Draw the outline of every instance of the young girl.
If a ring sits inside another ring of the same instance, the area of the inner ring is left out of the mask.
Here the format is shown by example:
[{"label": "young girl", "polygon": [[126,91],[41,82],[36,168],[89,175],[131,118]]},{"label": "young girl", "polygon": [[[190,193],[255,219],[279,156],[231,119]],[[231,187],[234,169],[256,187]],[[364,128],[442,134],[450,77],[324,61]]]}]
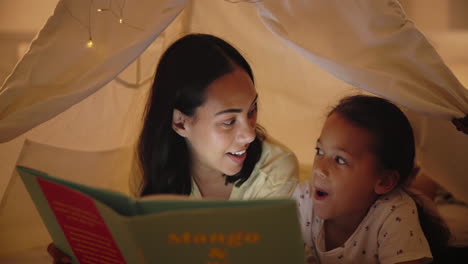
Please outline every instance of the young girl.
[{"label": "young girl", "polygon": [[312,181],[300,184],[292,195],[298,201],[305,243],[310,255],[309,263],[429,263],[432,258],[431,249],[418,217],[426,217],[404,188],[410,179],[414,166],[415,147],[412,129],[408,120],[398,107],[383,98],[359,95],[342,99],[338,105],[330,112],[317,141]]},{"label": "young girl", "polygon": [[[142,171],[142,177],[138,178],[134,192],[138,196],[157,194],[178,194],[211,199],[240,199],[285,198],[290,196],[297,184],[298,178],[298,163],[294,154],[266,137],[263,131],[257,124],[257,106],[258,96],[255,88],[252,70],[247,62],[236,49],[222,39],[207,34],[190,34],[176,41],[165,51],[160,60],[146,108],[143,127],[138,144],[138,155]],[[71,260],[50,243],[48,250],[55,263],[67,263]]]}]

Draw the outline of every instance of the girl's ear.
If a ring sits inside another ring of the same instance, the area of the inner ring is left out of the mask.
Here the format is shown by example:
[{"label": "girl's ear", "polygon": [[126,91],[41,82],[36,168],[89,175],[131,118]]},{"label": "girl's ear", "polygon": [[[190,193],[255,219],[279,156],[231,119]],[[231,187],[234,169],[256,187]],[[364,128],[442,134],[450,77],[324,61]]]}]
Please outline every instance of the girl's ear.
[{"label": "girl's ear", "polygon": [[400,177],[398,171],[394,170],[385,170],[380,176],[374,187],[374,190],[376,194],[384,194],[390,192],[398,183]]},{"label": "girl's ear", "polygon": [[177,109],[174,109],[173,111],[172,126],[173,130],[182,137],[187,137],[187,128],[186,126],[188,118],[187,116]]}]

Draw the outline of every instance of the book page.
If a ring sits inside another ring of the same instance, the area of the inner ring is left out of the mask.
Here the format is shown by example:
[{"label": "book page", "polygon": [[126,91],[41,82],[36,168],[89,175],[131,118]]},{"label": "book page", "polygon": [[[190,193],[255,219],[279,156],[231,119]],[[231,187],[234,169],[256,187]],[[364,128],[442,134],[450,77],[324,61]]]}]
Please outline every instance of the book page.
[{"label": "book page", "polygon": [[95,205],[93,199],[83,194],[44,179],[37,178],[38,183],[44,194],[74,254],[80,263],[84,264],[99,263],[126,263],[112,236],[104,220]]}]

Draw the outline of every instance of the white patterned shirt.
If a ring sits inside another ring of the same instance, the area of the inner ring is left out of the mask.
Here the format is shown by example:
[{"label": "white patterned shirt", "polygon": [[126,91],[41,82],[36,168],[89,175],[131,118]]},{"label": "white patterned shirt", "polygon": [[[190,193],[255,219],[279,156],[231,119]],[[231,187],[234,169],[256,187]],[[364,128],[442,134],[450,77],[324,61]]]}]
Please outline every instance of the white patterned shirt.
[{"label": "white patterned shirt", "polygon": [[362,221],[355,231],[342,246],[328,251],[325,248],[324,221],[313,214],[313,200],[312,189],[309,182],[303,182],[297,186],[292,196],[298,203],[302,231],[309,263],[320,263],[324,264],[341,263],[374,263],[389,264],[421,259],[431,262],[432,256],[431,251],[419,222],[417,208],[415,202],[406,192],[398,188],[380,197],[375,201]]}]

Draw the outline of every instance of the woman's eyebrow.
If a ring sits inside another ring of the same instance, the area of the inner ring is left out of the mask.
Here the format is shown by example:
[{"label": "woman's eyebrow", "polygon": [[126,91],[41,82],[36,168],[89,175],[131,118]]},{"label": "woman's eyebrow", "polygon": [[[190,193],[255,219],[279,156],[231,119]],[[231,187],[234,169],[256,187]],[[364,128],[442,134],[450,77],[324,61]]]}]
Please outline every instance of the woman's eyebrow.
[{"label": "woman's eyebrow", "polygon": [[242,112],[242,109],[232,108],[233,109],[229,109],[223,110],[221,111],[216,113],[215,116],[216,116],[227,113],[238,113]]},{"label": "woman's eyebrow", "polygon": [[[227,113],[241,113],[242,111],[242,109],[236,108],[232,108],[230,109],[226,109],[216,113],[215,116],[216,116]],[[258,93],[253,100],[251,104],[252,105],[256,103],[258,97]]]}]

